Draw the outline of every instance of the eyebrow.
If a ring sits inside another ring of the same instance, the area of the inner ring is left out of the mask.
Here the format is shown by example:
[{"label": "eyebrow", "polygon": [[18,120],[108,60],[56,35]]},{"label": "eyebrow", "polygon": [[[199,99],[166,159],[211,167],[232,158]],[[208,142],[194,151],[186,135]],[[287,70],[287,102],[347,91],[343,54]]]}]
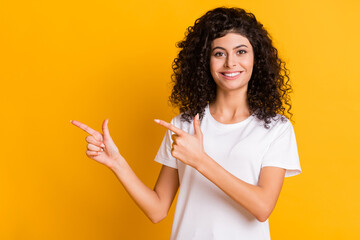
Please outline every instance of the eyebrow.
[{"label": "eyebrow", "polygon": [[[240,45],[239,45],[233,48],[233,50],[234,50],[241,47],[248,47],[246,45],[242,44]],[[225,48],[217,46],[218,47],[214,47],[212,50],[213,52],[216,48],[217,49],[227,50]]]}]

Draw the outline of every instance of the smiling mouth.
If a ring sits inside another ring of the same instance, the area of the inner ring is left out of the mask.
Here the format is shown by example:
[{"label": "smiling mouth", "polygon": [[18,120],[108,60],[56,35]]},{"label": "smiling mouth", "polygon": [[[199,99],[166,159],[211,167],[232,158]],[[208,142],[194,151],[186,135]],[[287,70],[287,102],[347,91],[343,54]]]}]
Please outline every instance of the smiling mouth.
[{"label": "smiling mouth", "polygon": [[227,73],[221,72],[222,75],[229,77],[234,77],[240,74],[242,72],[237,72]]}]

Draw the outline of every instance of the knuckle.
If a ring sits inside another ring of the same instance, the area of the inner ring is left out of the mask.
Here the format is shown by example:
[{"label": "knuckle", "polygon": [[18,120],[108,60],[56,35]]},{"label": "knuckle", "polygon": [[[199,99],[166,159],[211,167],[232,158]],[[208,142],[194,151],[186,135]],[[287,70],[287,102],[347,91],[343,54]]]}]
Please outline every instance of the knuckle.
[{"label": "knuckle", "polygon": [[98,148],[94,145],[89,143],[87,146],[89,150],[95,150]]},{"label": "knuckle", "polygon": [[97,132],[96,135],[96,140],[99,141],[103,141],[102,134],[101,134]]},{"label": "knuckle", "polygon": [[93,136],[89,135],[86,137],[86,141],[89,143],[93,143],[96,142],[95,138]]},{"label": "knuckle", "polygon": [[93,157],[99,154],[97,153],[99,152],[87,150],[86,153],[89,157]]}]

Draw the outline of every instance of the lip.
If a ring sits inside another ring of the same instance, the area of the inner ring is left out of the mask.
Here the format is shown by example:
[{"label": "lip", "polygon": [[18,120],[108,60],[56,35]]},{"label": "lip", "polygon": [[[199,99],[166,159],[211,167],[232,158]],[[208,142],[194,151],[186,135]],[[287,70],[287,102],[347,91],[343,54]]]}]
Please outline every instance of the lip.
[{"label": "lip", "polygon": [[220,73],[235,73],[240,72],[241,73],[243,71],[225,71]]},{"label": "lip", "polygon": [[[224,72],[220,72],[222,77],[228,80],[232,80],[236,79],[240,76],[243,71],[228,71]],[[237,75],[232,77],[224,75],[224,73],[228,73],[226,74],[233,73],[241,73]]]}]

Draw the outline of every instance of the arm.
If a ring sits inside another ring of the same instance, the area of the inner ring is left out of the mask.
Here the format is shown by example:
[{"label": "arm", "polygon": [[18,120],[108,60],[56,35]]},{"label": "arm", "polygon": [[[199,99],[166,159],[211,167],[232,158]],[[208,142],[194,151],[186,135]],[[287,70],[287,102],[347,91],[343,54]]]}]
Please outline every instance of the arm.
[{"label": "arm", "polygon": [[171,168],[163,165],[161,170],[157,181],[155,186],[153,190],[146,186],[136,175],[125,160],[126,159],[121,159],[117,161],[120,162],[113,167],[112,166],[112,170],[115,174],[131,197],[140,208],[153,223],[157,223],[166,217],[177,191],[179,186],[178,173],[177,169]]},{"label": "arm", "polygon": [[179,186],[178,173],[177,169],[172,168],[165,166],[162,167],[156,184],[154,190],[153,190],[148,187],[139,179],[119,152],[110,135],[107,124],[108,120],[106,119],[103,123],[103,134],[100,133],[94,130],[82,123],[77,121],[70,121],[76,126],[91,134],[85,138],[88,144],[86,153],[88,157],[97,161],[110,168],[115,174],[131,197],[135,202],[152,222],[156,223],[165,218],[178,189]]},{"label": "arm", "polygon": [[206,155],[202,161],[199,161],[199,164],[196,169],[203,175],[216,185],[223,191],[239,204],[243,206],[246,209],[260,221],[262,222],[267,220],[274,208],[281,190],[285,174],[285,169],[274,167],[263,167],[260,174],[258,185],[254,185],[244,182],[227,171],[210,157]]},{"label": "arm", "polygon": [[249,184],[236,177],[226,170],[204,152],[203,143],[199,120],[197,115],[194,120],[194,135],[191,135],[168,123],[161,120],[154,120],[158,123],[174,132],[172,136],[173,142],[172,151],[172,155],[186,164],[194,168],[216,185],[223,191],[252,214],[260,221],[266,221],[274,208],[281,190],[285,174],[285,169],[274,167],[263,167],[259,177],[258,185]]}]

